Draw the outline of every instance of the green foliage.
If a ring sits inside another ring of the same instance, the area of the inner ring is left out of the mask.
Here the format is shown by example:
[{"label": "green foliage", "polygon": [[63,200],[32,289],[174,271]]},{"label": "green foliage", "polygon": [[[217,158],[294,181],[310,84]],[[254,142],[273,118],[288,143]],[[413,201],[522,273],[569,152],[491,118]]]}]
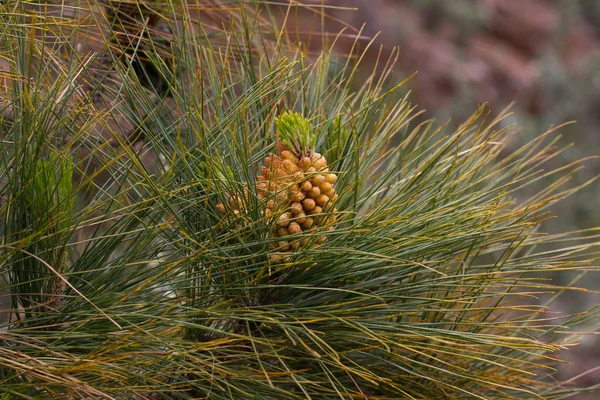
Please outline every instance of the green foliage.
[{"label": "green foliage", "polygon": [[[20,0],[15,7],[2,6],[0,35],[10,68],[3,73],[11,80],[3,101],[12,114],[2,120],[0,211],[3,220],[0,271],[9,278],[10,318],[0,328],[0,388],[16,398],[323,399],[561,398],[576,392],[553,381],[556,352],[579,339],[567,330],[598,316],[595,310],[573,316],[548,314],[552,300],[570,288],[556,287],[539,277],[544,271],[596,269],[597,239],[592,231],[585,242],[572,244],[570,234],[543,235],[538,230],[549,206],[577,190],[563,186],[580,164],[544,172],[543,164],[558,152],[550,132],[512,152],[508,145],[515,131],[480,110],[454,133],[428,123],[412,126],[414,108],[387,86],[395,57],[352,92],[359,57],[335,58],[333,48],[311,58],[281,32],[274,20],[294,10],[264,2],[205,10],[167,1],[160,16],[172,34],[161,32],[142,18],[129,29],[149,30],[141,42],[114,41],[126,24],[107,24],[101,9],[90,10],[86,2],[60,6],[61,14],[50,18]],[[269,263],[272,227],[253,183],[266,155],[273,150],[277,126],[285,139],[307,121],[298,115],[310,116],[314,130],[297,143],[318,147],[337,175],[339,221],[322,246],[301,248],[289,261],[276,266]],[[244,202],[244,216],[221,215],[215,206],[236,195]],[[536,180],[553,176],[555,184],[531,198],[520,198],[522,189]],[[104,38],[94,51],[81,50],[77,44]],[[549,242],[565,245],[561,250],[544,249]],[[280,117],[280,108],[295,112]],[[225,15],[228,23],[212,23]]]},{"label": "green foliage", "polygon": [[316,138],[310,121],[305,118],[298,113],[294,112],[284,112],[274,120],[277,127],[279,136],[284,143],[297,154],[306,154],[313,150]]},{"label": "green foliage", "polygon": [[[24,166],[18,171],[24,174],[12,179],[18,179],[18,188],[10,194],[16,196],[9,202],[13,207],[6,233],[11,239],[9,247],[13,254],[7,261],[11,266],[9,277],[11,284],[19,297],[26,316],[31,309],[35,309],[45,302],[53,303],[57,301],[57,292],[63,284],[61,275],[66,267],[66,245],[69,241],[71,234],[70,228],[74,198],[72,187],[73,164],[70,158],[63,158],[55,152],[50,152],[46,159],[28,159],[29,166]],[[14,246],[18,241],[22,246]]]}]

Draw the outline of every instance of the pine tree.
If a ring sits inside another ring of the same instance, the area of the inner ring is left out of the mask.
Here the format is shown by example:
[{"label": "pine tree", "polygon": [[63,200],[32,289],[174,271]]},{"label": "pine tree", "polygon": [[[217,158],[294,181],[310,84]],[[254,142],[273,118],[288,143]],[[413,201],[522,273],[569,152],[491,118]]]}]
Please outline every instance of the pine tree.
[{"label": "pine tree", "polygon": [[[5,398],[66,399],[351,399],[564,398],[586,388],[563,387],[556,379],[557,353],[581,338],[568,330],[595,319],[596,309],[575,315],[548,315],[549,306],[564,292],[579,289],[548,284],[542,274],[562,270],[584,272],[597,268],[597,239],[591,231],[583,240],[573,234],[543,235],[540,230],[549,206],[578,190],[564,185],[581,163],[543,172],[543,164],[558,152],[552,131],[519,148],[509,146],[517,130],[505,123],[506,113],[492,119],[483,107],[455,131],[431,122],[415,123],[416,109],[400,94],[404,85],[389,86],[397,53],[369,75],[360,74],[359,32],[353,51],[342,58],[333,44],[315,56],[304,49],[281,24],[299,9],[267,2],[163,2],[122,2],[3,2],[0,6],[3,80],[0,156],[0,271],[6,282],[3,297],[9,301],[0,330],[0,388]],[[554,177],[555,184],[528,198],[523,190],[542,177]],[[138,12],[124,13],[122,3],[136,5]],[[169,27],[159,32],[157,20]]]}]

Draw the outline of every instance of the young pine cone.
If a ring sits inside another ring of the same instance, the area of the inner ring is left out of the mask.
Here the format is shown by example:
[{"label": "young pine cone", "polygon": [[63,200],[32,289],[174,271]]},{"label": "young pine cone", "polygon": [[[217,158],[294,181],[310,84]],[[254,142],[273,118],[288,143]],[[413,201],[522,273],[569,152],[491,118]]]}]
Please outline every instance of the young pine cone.
[{"label": "young pine cone", "polygon": [[[314,145],[314,135],[310,122],[298,114],[286,112],[276,119],[280,139],[276,145],[276,153],[270,153],[264,160],[264,164],[260,169],[260,174],[257,178],[257,191],[259,199],[266,201],[265,215],[276,217],[272,237],[280,238],[270,245],[275,254],[270,255],[271,261],[286,261],[290,258],[281,253],[291,253],[305,247],[317,246],[326,240],[326,236],[314,234],[319,230],[331,231],[337,219],[334,204],[338,197],[334,185],[337,179],[337,175],[329,171],[325,157],[313,151]],[[240,207],[240,199],[230,198],[230,209],[238,213],[243,211]],[[222,203],[216,206],[220,212],[225,213],[226,208]]]}]

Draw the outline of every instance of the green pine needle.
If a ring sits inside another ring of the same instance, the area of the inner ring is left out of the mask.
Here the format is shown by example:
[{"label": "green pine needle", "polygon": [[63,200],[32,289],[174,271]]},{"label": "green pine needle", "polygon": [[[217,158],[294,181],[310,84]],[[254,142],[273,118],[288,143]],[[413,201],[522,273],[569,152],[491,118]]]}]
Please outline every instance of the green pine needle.
[{"label": "green pine needle", "polygon": [[275,123],[278,129],[277,133],[281,140],[297,155],[310,155],[314,149],[316,140],[316,136],[312,125],[308,119],[296,112],[285,111],[275,119]]},{"label": "green pine needle", "polygon": [[[321,55],[307,57],[278,24],[293,9],[273,1],[196,3],[175,1],[128,3],[140,12],[106,18],[107,1],[11,2],[0,4],[0,102],[3,108],[0,129],[0,397],[34,399],[450,399],[559,399],[589,389],[572,386],[558,375],[561,353],[582,340],[578,331],[597,332],[599,311],[595,308],[572,315],[557,314],[553,302],[572,291],[590,294],[575,283],[562,287],[546,279],[549,274],[567,270],[579,278],[599,268],[599,230],[545,235],[542,226],[552,205],[580,188],[567,186],[582,161],[552,171],[546,163],[561,151],[551,131],[520,147],[514,145],[518,130],[505,124],[506,114],[493,119],[481,108],[459,128],[435,127],[433,122],[412,123],[417,114],[404,97],[401,84],[389,88],[397,51],[369,72],[360,63],[367,53],[342,56],[324,41]],[[318,146],[335,178],[338,216],[335,229],[297,238],[310,241],[322,233],[328,239],[319,247],[304,246],[285,263],[275,266],[267,258],[281,243],[258,192],[257,174],[273,146],[268,133],[274,119],[279,137],[296,152],[306,155]],[[217,203],[240,200],[245,212],[220,214]],[[539,181],[552,182],[535,192]],[[275,115],[281,109],[302,111]],[[355,48],[369,49],[356,39]]]}]

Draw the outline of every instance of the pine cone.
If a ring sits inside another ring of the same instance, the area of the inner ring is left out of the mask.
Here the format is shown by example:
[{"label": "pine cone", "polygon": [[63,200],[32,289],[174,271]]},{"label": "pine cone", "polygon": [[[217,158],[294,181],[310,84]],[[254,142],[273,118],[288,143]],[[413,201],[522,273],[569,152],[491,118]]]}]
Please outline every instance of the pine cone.
[{"label": "pine cone", "polygon": [[[310,122],[298,114],[286,112],[276,119],[280,139],[276,145],[277,152],[266,155],[257,180],[257,192],[260,200],[266,201],[264,215],[276,218],[272,236],[281,239],[270,244],[275,253],[268,256],[272,262],[288,261],[289,257],[281,253],[293,253],[305,247],[312,247],[321,244],[326,240],[326,236],[320,235],[315,236],[316,232],[323,230],[327,231],[332,230],[337,219],[336,215],[337,211],[333,206],[338,197],[334,185],[337,179],[337,175],[329,171],[326,159],[321,154],[314,152],[314,136]],[[236,214],[244,211],[242,204],[242,199],[230,197],[228,200],[230,208]],[[216,207],[221,213],[226,214],[226,207],[221,203]]]}]

